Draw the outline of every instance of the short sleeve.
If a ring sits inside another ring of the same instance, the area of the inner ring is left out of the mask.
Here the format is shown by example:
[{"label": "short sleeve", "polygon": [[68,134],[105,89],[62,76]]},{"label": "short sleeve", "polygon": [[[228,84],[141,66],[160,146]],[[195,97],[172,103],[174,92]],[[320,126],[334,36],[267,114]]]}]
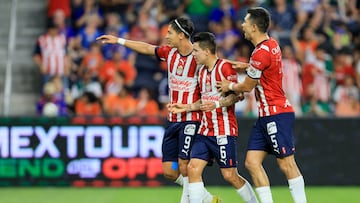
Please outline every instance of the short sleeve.
[{"label": "short sleeve", "polygon": [[159,46],[155,48],[155,54],[158,59],[162,61],[166,61],[168,57],[169,53],[172,48],[169,46]]},{"label": "short sleeve", "polygon": [[271,62],[271,57],[269,51],[260,48],[260,49],[251,56],[250,61],[250,65],[248,69],[246,71],[248,76],[253,79],[260,79],[262,72],[265,68],[270,66]]},{"label": "short sleeve", "polygon": [[238,80],[237,74],[235,70],[236,69],[233,69],[231,64],[226,62],[225,64],[224,62],[222,69],[222,73],[226,80],[228,80],[232,82],[237,82]]}]

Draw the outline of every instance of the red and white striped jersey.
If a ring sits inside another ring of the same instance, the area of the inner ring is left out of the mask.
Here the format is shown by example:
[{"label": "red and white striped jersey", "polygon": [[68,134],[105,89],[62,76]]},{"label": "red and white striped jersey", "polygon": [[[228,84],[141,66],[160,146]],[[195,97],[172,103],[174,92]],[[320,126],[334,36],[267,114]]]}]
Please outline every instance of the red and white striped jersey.
[{"label": "red and white striped jersey", "polygon": [[38,44],[40,48],[42,61],[44,67],[46,67],[46,74],[51,75],[60,75],[60,76],[64,75],[65,71],[65,62],[66,42],[66,38],[63,34],[59,34],[53,37],[50,36],[46,34],[40,36],[38,40]]},{"label": "red and white striped jersey", "polygon": [[259,117],[269,116],[281,113],[290,112],[294,111],[291,105],[287,99],[284,93],[282,85],[283,70],[282,67],[282,57],[281,50],[278,44],[274,39],[271,38],[258,44],[255,48],[250,58],[250,66],[247,70],[247,75],[251,78],[255,79],[259,79],[258,83],[255,88],[255,95],[258,102]]},{"label": "red and white striped jersey", "polygon": [[[197,82],[198,78],[198,70],[200,66],[197,65],[195,60],[192,54],[185,56],[181,55],[176,48],[172,48],[169,46],[161,46],[157,47],[155,53],[159,59],[167,62],[168,72],[168,78],[170,102],[173,103],[190,104],[194,103],[200,99],[200,90]],[[186,112],[175,114],[170,112],[168,118],[169,122],[200,121],[200,112],[195,111],[193,112]]]},{"label": "red and white striped jersey", "polygon": [[[201,124],[199,130],[199,134],[206,136],[238,136],[238,127],[236,118],[235,113],[235,104],[228,107],[223,107],[217,108],[209,112],[202,112],[202,119]],[[199,71],[199,82],[201,93],[201,101],[203,102],[210,101],[214,102],[219,101],[223,98],[220,92],[218,92],[215,86],[217,81],[229,80],[233,82],[237,82],[237,72],[233,69],[231,64],[219,58],[216,63],[214,68],[210,71],[204,66],[201,67]]]}]

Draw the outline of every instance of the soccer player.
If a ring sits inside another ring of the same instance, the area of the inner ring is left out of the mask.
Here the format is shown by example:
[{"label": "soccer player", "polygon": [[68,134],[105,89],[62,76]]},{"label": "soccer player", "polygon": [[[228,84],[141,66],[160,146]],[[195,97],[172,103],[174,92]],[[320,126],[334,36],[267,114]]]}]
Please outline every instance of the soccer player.
[{"label": "soccer player", "polygon": [[234,104],[238,99],[230,104],[223,102],[225,98],[216,88],[216,82],[224,80],[230,80],[233,82],[237,82],[237,74],[230,63],[222,59],[217,58],[216,53],[215,35],[207,32],[202,32],[194,35],[194,49],[193,54],[198,64],[203,64],[199,71],[199,76],[198,81],[200,86],[201,96],[201,101],[194,104],[172,104],[170,108],[171,112],[191,111],[200,109],[202,112],[202,118],[198,134],[194,141],[191,153],[191,158],[188,167],[190,203],[201,203],[204,189],[204,184],[202,180],[202,173],[207,164],[209,159],[214,158],[220,167],[223,178],[227,181],[234,187],[241,198],[248,203],[254,203],[258,202],[251,185],[242,177],[238,174],[237,165],[237,152],[236,148],[238,132],[238,127],[234,108]]},{"label": "soccer player", "polygon": [[270,22],[270,15],[268,11],[261,7],[249,8],[245,19],[242,25],[244,33],[246,39],[251,41],[255,47],[250,58],[249,66],[247,69],[247,76],[243,83],[235,83],[229,80],[218,82],[217,87],[220,92],[227,92],[230,90],[238,92],[248,92],[255,88],[255,95],[259,103],[258,112],[259,117],[254,126],[250,135],[245,163],[246,167],[249,171],[256,188],[256,190],[262,203],[272,203],[273,201],[268,177],[262,165],[264,158],[269,154],[275,155],[279,166],[286,176],[293,199],[295,203],[305,203],[306,199],[304,181],[303,177],[295,161],[294,155],[295,151],[293,132],[293,127],[295,118],[293,109],[285,96],[282,86],[282,56],[280,48],[277,42],[268,36],[267,32]]},{"label": "soccer player", "polygon": [[[96,39],[104,43],[120,44],[142,54],[153,55],[157,56],[159,59],[167,62],[168,70],[168,78],[170,94],[170,102],[174,103],[191,104],[197,102],[200,98],[200,91],[197,83],[198,73],[198,66],[192,54],[193,46],[190,37],[194,30],[194,25],[188,18],[177,18],[169,23],[168,31],[166,37],[168,45],[160,46],[155,46],[147,43],[119,38],[109,35],[103,35]],[[162,145],[164,176],[169,179],[183,186],[183,191],[181,199],[181,203],[188,202],[188,186],[187,167],[190,157],[190,152],[195,134],[199,126],[200,114],[197,110],[192,112],[174,113],[170,112],[168,116],[168,122],[166,127]],[[217,202],[218,197],[211,195],[208,191],[204,191],[203,202]]]}]

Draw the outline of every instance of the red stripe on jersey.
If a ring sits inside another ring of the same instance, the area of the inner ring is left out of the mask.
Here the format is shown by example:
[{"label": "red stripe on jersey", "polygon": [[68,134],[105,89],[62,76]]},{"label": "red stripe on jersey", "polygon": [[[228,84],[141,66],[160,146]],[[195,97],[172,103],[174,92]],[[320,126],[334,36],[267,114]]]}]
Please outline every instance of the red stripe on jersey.
[{"label": "red stripe on jersey", "polygon": [[[202,120],[199,131],[201,135],[210,136],[225,135],[238,136],[238,128],[235,113],[234,104],[229,107],[225,107],[217,108],[209,112],[202,112]],[[221,93],[217,91],[215,86],[217,81],[221,81],[225,79],[230,80],[233,82],[237,82],[237,76],[236,72],[232,67],[230,63],[228,63],[221,59],[219,59],[215,67],[210,71],[204,66],[200,68],[199,75],[199,83],[201,91],[202,97],[202,102],[213,102],[218,101],[222,99]]]}]

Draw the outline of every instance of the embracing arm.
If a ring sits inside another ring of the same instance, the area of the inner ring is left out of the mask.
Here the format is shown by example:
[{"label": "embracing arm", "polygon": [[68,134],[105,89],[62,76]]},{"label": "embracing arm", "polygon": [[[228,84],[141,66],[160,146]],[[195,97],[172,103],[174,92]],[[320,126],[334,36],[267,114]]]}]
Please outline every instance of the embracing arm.
[{"label": "embracing arm", "polygon": [[155,55],[155,50],[156,46],[144,42],[138,41],[128,40],[123,38],[119,38],[111,35],[103,35],[95,39],[100,41],[103,43],[115,44],[119,44],[124,46],[134,51],[142,54],[151,55]]},{"label": "embracing arm", "polygon": [[247,76],[245,79],[245,81],[241,83],[237,83],[231,82],[227,80],[222,81],[217,83],[216,88],[217,86],[218,91],[223,92],[233,91],[238,92],[249,92],[257,85],[258,81],[257,79],[253,79]]}]

